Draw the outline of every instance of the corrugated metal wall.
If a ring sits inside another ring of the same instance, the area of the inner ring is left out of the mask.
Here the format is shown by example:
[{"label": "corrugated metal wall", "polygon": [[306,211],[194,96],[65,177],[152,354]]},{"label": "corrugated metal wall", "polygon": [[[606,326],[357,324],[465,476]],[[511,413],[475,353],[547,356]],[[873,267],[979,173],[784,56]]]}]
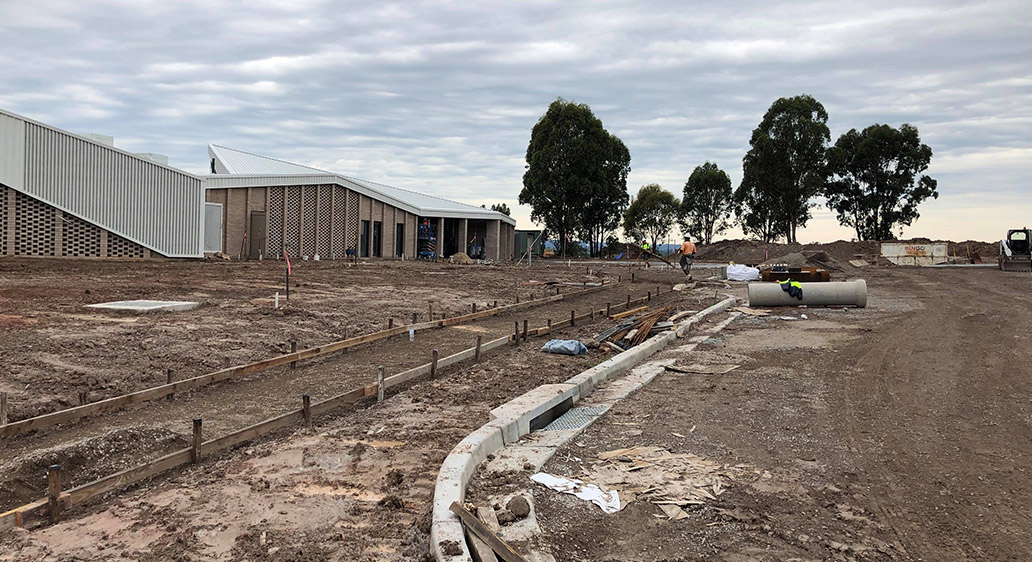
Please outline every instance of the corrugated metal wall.
[{"label": "corrugated metal wall", "polygon": [[17,189],[21,189],[24,183],[25,156],[24,147],[25,125],[23,121],[0,113],[0,184]]},{"label": "corrugated metal wall", "polygon": [[203,210],[204,197],[202,181],[197,177],[30,122],[24,122],[24,192],[169,257],[200,257],[202,249]]}]

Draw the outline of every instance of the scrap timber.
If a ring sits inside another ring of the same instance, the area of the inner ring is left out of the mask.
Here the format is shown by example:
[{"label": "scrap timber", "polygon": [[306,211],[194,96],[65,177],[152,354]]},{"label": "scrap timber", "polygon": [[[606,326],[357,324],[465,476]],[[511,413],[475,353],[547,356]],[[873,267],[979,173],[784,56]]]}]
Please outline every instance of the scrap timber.
[{"label": "scrap timber", "polygon": [[630,312],[635,313],[617,325],[602,332],[595,339],[595,343],[600,345],[615,346],[623,350],[639,345],[651,336],[671,328],[674,323],[667,321],[661,322],[660,319],[669,315],[673,309],[671,305],[647,313],[643,312],[648,307],[643,307]]}]

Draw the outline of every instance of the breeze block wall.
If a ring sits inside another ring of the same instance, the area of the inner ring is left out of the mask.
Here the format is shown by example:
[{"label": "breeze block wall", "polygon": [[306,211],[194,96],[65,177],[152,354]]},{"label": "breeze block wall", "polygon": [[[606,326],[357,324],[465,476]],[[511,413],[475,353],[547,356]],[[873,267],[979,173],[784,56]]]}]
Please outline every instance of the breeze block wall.
[{"label": "breeze block wall", "polygon": [[144,247],[123,237],[16,190],[0,185],[0,255],[5,256],[100,258],[146,258],[158,255]]}]

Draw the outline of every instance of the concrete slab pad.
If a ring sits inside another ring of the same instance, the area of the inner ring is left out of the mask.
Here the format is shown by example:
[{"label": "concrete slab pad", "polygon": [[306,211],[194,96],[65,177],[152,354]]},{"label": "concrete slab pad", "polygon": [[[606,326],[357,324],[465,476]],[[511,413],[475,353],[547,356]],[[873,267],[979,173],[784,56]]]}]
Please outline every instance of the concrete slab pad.
[{"label": "concrete slab pad", "polygon": [[195,309],[199,306],[199,302],[185,301],[167,301],[145,300],[130,300],[128,301],[115,301],[96,304],[86,305],[87,308],[125,311],[142,313],[160,311],[186,311]]}]

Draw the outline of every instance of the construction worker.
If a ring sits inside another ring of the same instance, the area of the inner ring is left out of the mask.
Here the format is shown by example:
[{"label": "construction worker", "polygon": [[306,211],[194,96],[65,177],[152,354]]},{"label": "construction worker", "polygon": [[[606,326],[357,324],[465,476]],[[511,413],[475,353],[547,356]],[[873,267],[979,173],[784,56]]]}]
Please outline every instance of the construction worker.
[{"label": "construction worker", "polygon": [[641,257],[645,262],[647,268],[649,264],[650,244],[646,241],[645,241],[640,244],[642,250]]},{"label": "construction worker", "polygon": [[693,279],[690,273],[692,264],[697,250],[696,245],[690,241],[690,237],[686,235],[684,237],[684,241],[680,247],[675,253],[681,253],[680,266],[683,272],[688,277],[688,281]]}]

